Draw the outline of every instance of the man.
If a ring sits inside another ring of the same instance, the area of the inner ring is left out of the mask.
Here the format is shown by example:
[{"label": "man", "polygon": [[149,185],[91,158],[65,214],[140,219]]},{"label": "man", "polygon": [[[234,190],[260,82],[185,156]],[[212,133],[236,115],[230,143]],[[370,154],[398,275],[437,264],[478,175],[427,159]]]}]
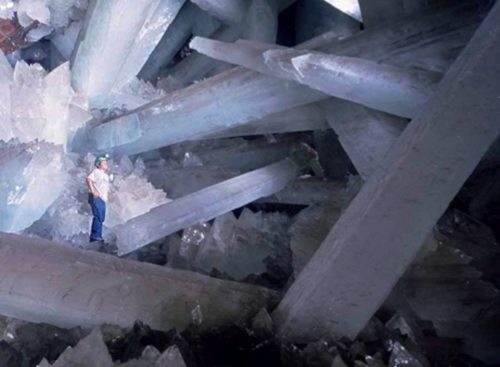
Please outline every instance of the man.
[{"label": "man", "polygon": [[110,185],[110,178],[106,172],[108,168],[107,160],[110,156],[107,154],[95,157],[95,167],[87,177],[86,182],[90,192],[88,201],[91,206],[93,217],[90,238],[90,242],[98,241],[103,242],[102,231],[103,223],[105,219],[106,207]]}]

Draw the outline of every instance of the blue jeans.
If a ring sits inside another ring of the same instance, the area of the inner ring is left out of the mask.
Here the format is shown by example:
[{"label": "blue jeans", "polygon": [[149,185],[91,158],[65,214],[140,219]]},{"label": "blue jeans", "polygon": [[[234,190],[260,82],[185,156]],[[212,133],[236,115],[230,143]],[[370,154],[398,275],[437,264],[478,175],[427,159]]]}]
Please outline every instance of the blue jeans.
[{"label": "blue jeans", "polygon": [[90,238],[90,242],[104,239],[102,236],[102,231],[103,223],[105,219],[106,207],[106,202],[99,197],[95,198],[90,192],[88,201],[91,207],[93,216],[91,231]]}]

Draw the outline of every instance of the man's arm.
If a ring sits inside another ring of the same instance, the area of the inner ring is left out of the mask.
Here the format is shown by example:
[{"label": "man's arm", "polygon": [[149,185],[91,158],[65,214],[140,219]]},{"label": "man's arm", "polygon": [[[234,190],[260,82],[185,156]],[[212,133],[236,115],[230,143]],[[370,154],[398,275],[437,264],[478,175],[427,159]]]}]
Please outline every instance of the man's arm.
[{"label": "man's arm", "polygon": [[97,190],[95,188],[92,179],[88,178],[86,179],[86,183],[90,191],[94,197],[95,198],[97,198],[99,195]]}]

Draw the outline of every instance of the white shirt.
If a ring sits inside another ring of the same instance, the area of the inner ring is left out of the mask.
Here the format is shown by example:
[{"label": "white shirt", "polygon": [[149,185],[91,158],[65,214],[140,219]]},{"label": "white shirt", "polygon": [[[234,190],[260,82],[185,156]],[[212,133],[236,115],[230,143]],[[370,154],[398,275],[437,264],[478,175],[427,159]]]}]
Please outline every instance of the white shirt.
[{"label": "white shirt", "polygon": [[92,172],[86,177],[91,180],[100,197],[103,201],[107,202],[108,198],[108,194],[110,189],[110,179],[109,175],[104,172],[106,171],[96,168],[94,168]]}]

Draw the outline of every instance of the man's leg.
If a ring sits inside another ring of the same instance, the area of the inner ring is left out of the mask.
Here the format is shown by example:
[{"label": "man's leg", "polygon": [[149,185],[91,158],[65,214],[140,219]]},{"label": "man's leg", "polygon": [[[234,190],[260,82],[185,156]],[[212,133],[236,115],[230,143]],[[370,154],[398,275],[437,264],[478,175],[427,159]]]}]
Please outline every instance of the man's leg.
[{"label": "man's leg", "polygon": [[91,230],[90,241],[102,240],[102,227],[104,219],[105,211],[105,205],[101,198],[94,198],[91,193],[89,196],[89,202],[91,206],[92,210],[93,217]]}]

